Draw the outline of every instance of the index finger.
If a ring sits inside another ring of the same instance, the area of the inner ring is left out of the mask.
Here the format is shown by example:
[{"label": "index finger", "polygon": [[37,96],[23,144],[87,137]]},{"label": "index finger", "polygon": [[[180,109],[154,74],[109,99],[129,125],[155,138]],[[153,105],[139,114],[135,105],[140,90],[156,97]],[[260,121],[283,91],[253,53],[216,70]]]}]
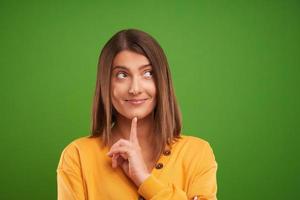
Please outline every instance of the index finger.
[{"label": "index finger", "polygon": [[137,141],[137,117],[134,117],[132,120],[131,126],[130,137],[130,141],[135,142]]}]

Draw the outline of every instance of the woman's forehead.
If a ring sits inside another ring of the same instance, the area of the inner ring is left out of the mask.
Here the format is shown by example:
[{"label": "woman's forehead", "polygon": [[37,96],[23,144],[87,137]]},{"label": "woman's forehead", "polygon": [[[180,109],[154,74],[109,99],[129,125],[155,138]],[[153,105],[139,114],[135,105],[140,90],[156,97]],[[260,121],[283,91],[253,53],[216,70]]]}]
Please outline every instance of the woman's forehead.
[{"label": "woman's forehead", "polygon": [[[112,70],[120,69],[125,70],[129,70],[129,72],[132,68],[136,68],[133,66],[134,67],[130,66],[132,67],[123,66],[115,65],[117,66],[113,66]],[[137,67],[139,71],[142,71],[144,68],[151,67],[150,63],[148,64],[142,65],[138,67]]]},{"label": "woman's forehead", "polygon": [[112,66],[112,70],[119,68],[126,70],[141,70],[146,67],[151,67],[151,64],[147,57],[141,54],[136,53],[131,51],[125,50],[118,53],[113,60]]}]

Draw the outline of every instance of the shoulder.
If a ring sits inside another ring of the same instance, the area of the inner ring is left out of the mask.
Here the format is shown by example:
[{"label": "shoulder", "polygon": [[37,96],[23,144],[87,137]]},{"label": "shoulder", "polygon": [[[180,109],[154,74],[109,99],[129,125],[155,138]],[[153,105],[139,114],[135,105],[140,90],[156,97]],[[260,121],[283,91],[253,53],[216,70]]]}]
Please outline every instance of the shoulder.
[{"label": "shoulder", "polygon": [[99,147],[101,148],[102,146],[102,142],[100,137],[82,136],[84,137],[77,138],[73,140],[68,144],[65,147],[63,151],[63,152],[65,151],[69,152],[70,151],[84,151],[92,148]]},{"label": "shoulder", "polygon": [[181,145],[192,150],[193,149],[197,150],[198,151],[202,149],[204,149],[211,145],[209,143],[209,142],[204,139],[203,139],[199,137],[182,134],[181,137],[178,142],[182,144]]},{"label": "shoulder", "polygon": [[83,137],[77,138],[72,141],[66,145],[63,149],[61,153],[59,164],[59,168],[66,166],[67,163],[71,163],[74,164],[79,163],[80,160],[89,158],[93,154],[97,153],[103,149],[102,144],[100,137],[97,137],[85,136]]},{"label": "shoulder", "polygon": [[204,163],[202,162],[214,162],[215,159],[213,151],[211,146],[209,142],[204,139],[195,136],[181,135],[181,138],[175,143],[174,147],[176,150],[176,152],[178,152],[183,156],[183,160],[189,164],[194,163],[199,163],[199,160],[203,165]]}]

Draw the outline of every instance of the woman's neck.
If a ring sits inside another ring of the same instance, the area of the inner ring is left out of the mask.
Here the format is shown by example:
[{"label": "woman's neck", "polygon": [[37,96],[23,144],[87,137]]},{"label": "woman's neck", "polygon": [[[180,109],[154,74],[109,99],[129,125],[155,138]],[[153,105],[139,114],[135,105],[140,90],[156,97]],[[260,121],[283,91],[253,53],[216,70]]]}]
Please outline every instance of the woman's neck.
[{"label": "woman's neck", "polygon": [[[153,135],[154,135],[153,130],[153,124],[154,122],[153,117],[151,114],[146,117],[142,119],[138,119],[137,124],[137,134],[141,148],[151,146]],[[126,139],[128,140],[130,136],[131,126],[132,119],[129,119],[119,114],[116,118],[116,122],[112,129],[113,138],[118,139],[122,139],[120,138]]]}]

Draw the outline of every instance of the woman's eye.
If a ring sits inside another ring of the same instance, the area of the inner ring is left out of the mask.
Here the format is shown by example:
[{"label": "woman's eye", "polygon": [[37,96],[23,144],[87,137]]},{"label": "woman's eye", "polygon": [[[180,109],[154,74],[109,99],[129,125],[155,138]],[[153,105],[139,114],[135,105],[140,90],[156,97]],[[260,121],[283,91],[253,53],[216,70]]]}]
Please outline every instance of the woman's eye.
[{"label": "woman's eye", "polygon": [[143,74],[148,78],[151,78],[152,76],[152,71],[148,71]]},{"label": "woman's eye", "polygon": [[126,77],[126,74],[122,72],[118,72],[120,73],[117,73],[117,78],[118,78],[122,79]]}]

